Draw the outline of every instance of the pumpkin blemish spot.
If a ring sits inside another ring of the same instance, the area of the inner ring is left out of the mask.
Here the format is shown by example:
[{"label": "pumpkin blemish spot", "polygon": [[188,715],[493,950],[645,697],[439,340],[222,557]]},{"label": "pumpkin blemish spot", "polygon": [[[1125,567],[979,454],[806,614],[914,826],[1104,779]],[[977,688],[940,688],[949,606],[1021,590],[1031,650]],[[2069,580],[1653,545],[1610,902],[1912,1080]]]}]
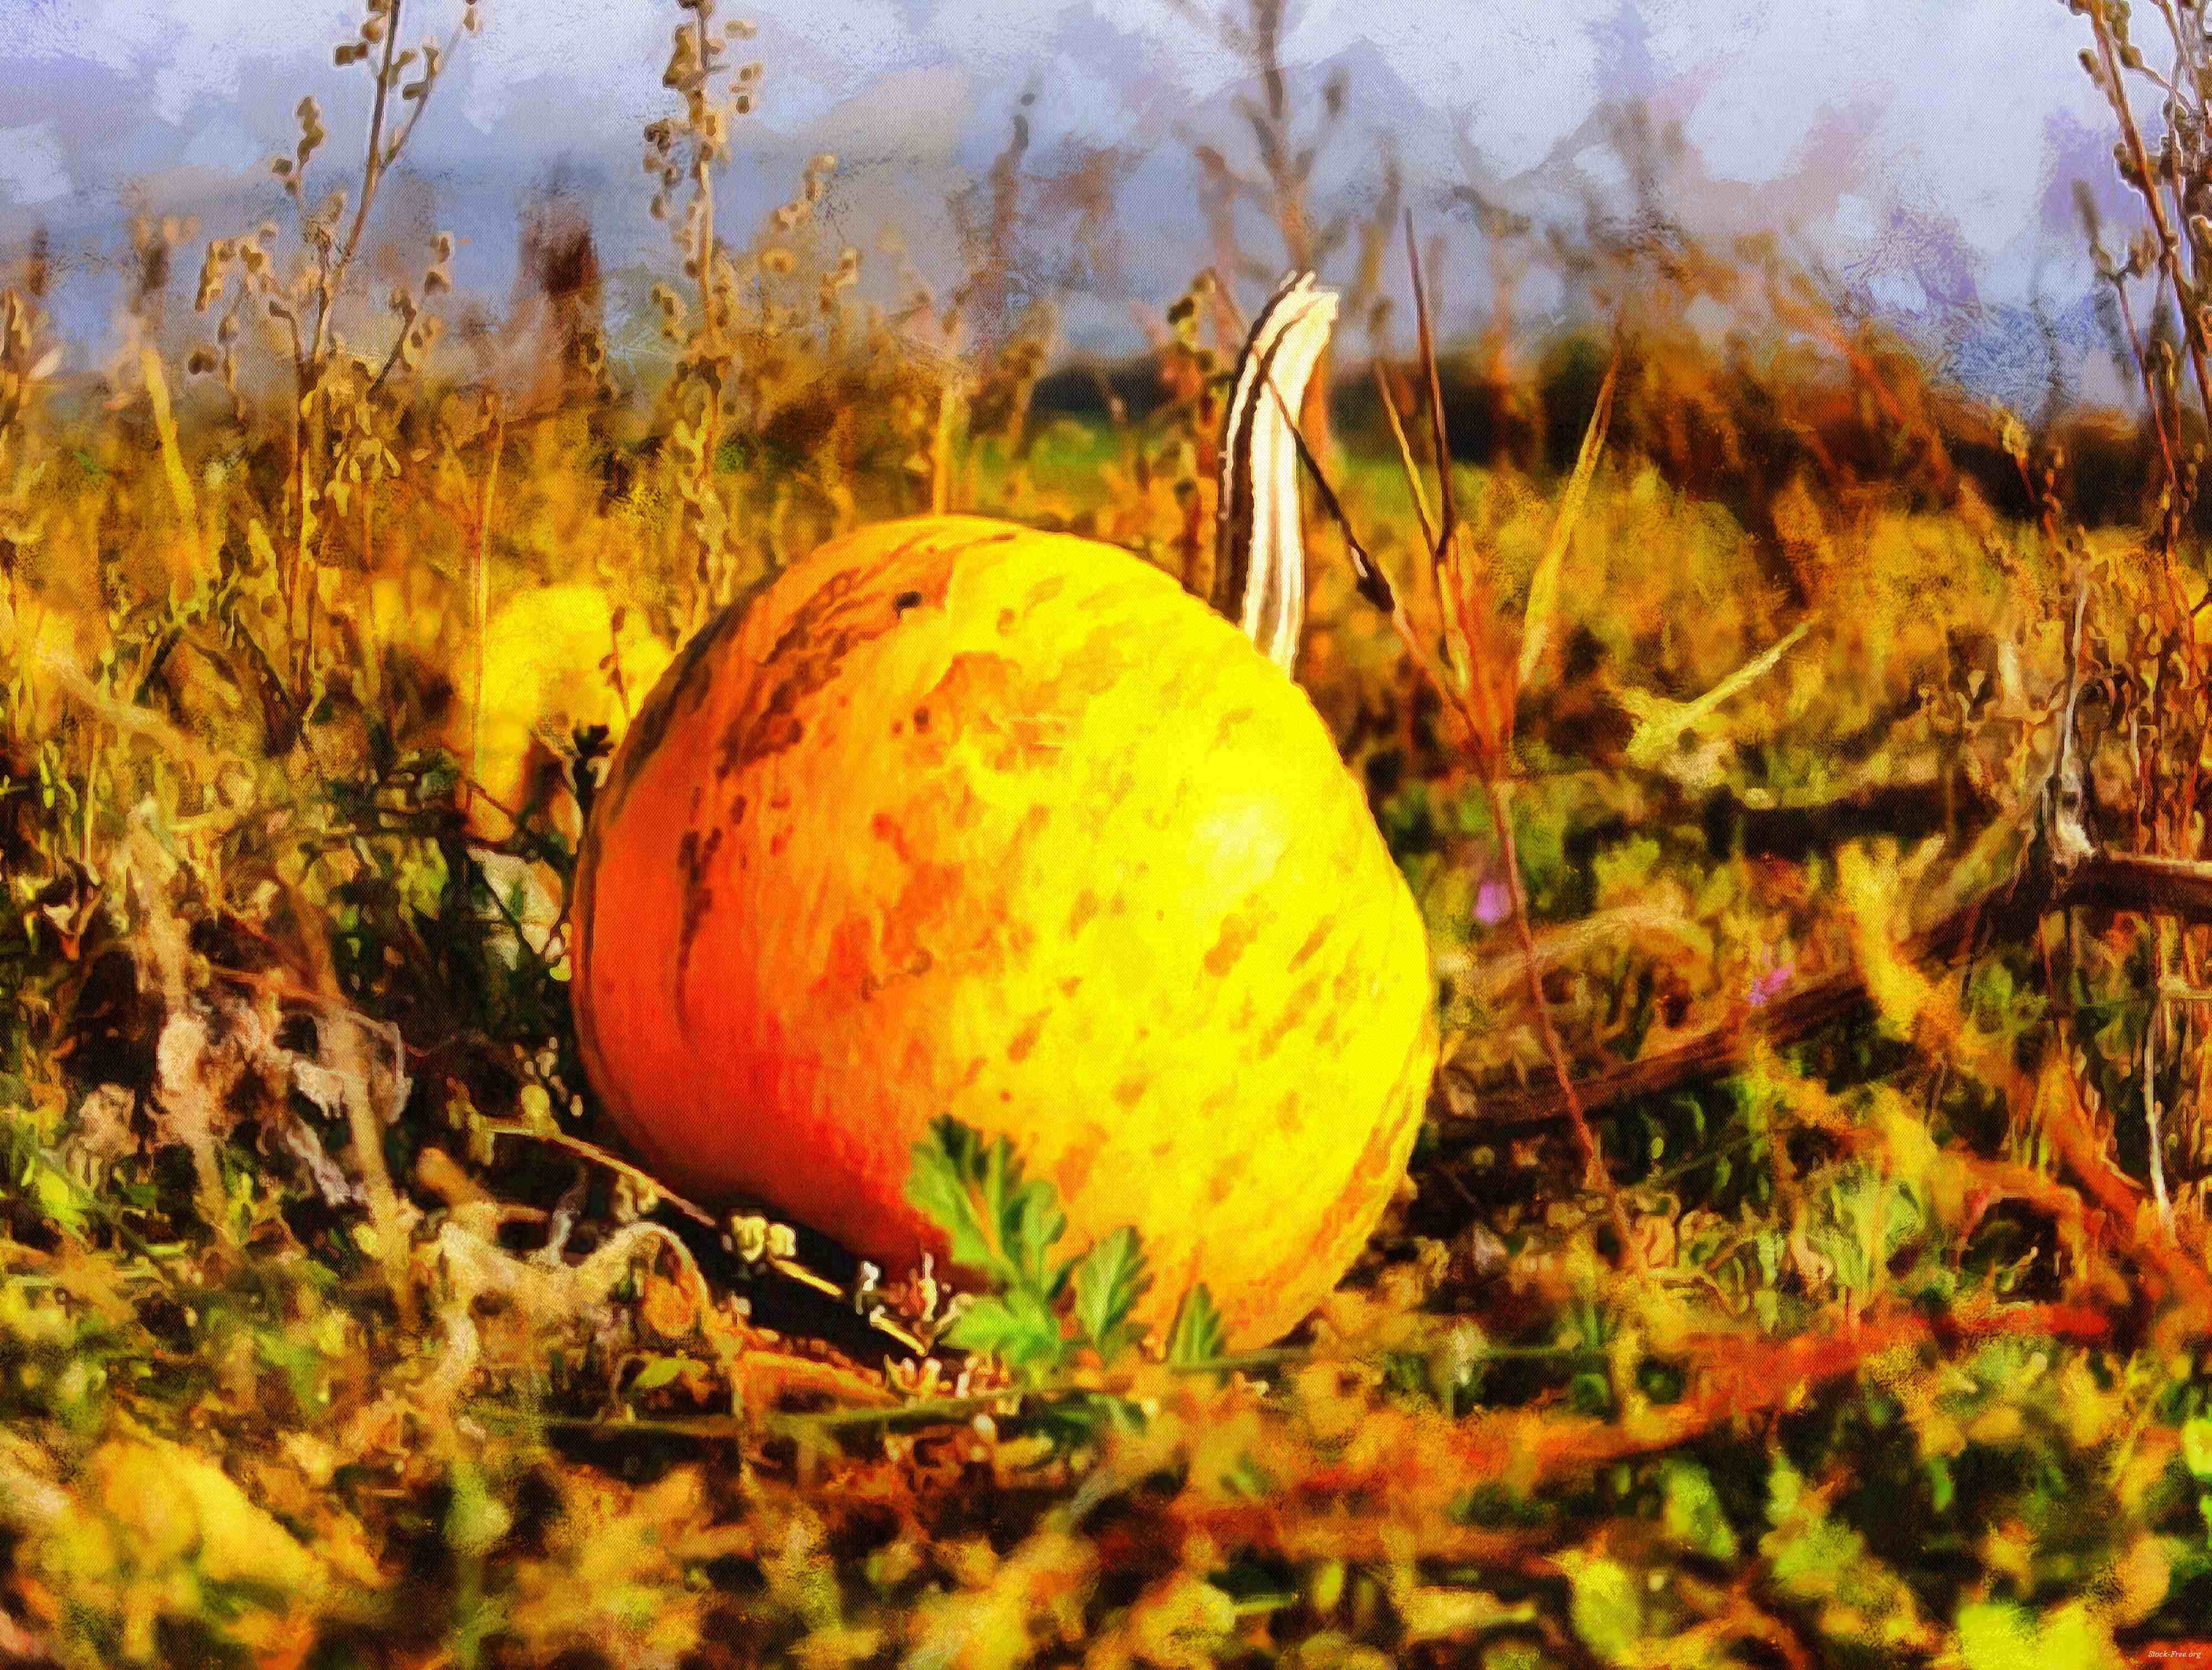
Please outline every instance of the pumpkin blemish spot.
[{"label": "pumpkin blemish spot", "polygon": [[1327,941],[1335,925],[1335,918],[1331,914],[1322,919],[1297,952],[1293,954],[1287,965],[1292,971],[1301,967],[1315,955]]},{"label": "pumpkin blemish spot", "polygon": [[1257,937],[1259,931],[1258,912],[1237,912],[1225,919],[1216,943],[1205,958],[1205,968],[1208,974],[1217,978],[1227,975]]},{"label": "pumpkin blemish spot", "polygon": [[1073,938],[1099,914],[1100,902],[1094,891],[1086,888],[1079,893],[1070,913],[1066,929],[1066,937]]},{"label": "pumpkin blemish spot", "polygon": [[1050,1010],[1041,1010],[1029,1017],[1009,1043],[1006,1054],[1010,1062],[1018,1064],[1027,1058],[1036,1048],[1044,1023],[1050,1015]]},{"label": "pumpkin blemish spot", "polygon": [[696,935],[712,908],[714,891],[706,878],[722,842],[725,830],[718,827],[708,831],[702,841],[697,829],[688,830],[678,845],[678,859],[684,882],[684,900],[677,968],[679,983],[686,972]]}]

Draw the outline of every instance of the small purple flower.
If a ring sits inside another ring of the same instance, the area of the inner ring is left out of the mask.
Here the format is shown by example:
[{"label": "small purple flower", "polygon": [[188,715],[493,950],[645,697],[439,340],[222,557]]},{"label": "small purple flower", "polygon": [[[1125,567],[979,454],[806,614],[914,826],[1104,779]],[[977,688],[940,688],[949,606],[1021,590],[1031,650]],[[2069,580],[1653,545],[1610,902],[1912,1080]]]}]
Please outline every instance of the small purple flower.
[{"label": "small purple flower", "polygon": [[1474,908],[1474,920],[1486,928],[1493,927],[1510,918],[1512,909],[1510,889],[1504,880],[1493,878],[1482,883],[1478,890]]},{"label": "small purple flower", "polygon": [[1754,1009],[1762,1008],[1781,995],[1787,988],[1795,972],[1794,964],[1772,964],[1753,981],[1748,998],[1749,1005]]}]

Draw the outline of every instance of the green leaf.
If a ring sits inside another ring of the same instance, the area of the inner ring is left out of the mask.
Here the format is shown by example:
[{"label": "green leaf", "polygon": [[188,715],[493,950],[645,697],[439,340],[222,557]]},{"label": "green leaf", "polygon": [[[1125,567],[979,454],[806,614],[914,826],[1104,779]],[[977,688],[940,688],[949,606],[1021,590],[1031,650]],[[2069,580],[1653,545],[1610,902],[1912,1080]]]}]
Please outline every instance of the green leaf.
[{"label": "green leaf", "polygon": [[2125,1661],[2114,1643],[2109,1627],[2081,1601],[2073,1600],[2046,1613],[2042,1621],[2039,1653],[2034,1670],[2122,1670]]},{"label": "green leaf", "polygon": [[1844,1521],[1829,1517],[1826,1502],[1786,1460],[1778,1460],[1769,1471],[1768,1517],[1774,1528],[1760,1539],[1759,1550],[1778,1591],[1790,1599],[1818,1606],[1818,1625],[1825,1635],[1854,1646],[1893,1654],[1911,1649],[1926,1637],[1925,1621],[1916,1593],[1896,1570],[1871,1553],[1862,1533]]},{"label": "green leaf", "polygon": [[1962,1606],[1956,1618],[1959,1659],[1966,1670],[2118,1670],[2124,1662],[2107,1631],[2077,1601],[2061,1606],[2041,1616],[2008,1602],[1984,1601]]},{"label": "green leaf", "polygon": [[451,1475],[451,1494],[444,1526],[447,1544],[464,1557],[480,1558],[488,1553],[512,1530],[512,1513],[491,1491],[477,1467],[465,1461],[456,1465]]},{"label": "green leaf", "polygon": [[1528,689],[1551,635],[1553,616],[1558,611],[1563,562],[1579,518],[1604,443],[1620,365],[1618,355],[1606,373],[1580,448],[1577,465],[1559,505],[1547,547],[1532,577],[1528,598],[1524,610],[1522,641],[1516,665],[1516,690]]},{"label": "green leaf", "polygon": [[1051,1254],[1068,1225],[1050,1181],[1024,1179],[1019,1161],[1007,1139],[1001,1137],[990,1151],[993,1160],[987,1199],[999,1248],[1012,1283],[1027,1284],[1048,1300],[1056,1297],[1067,1278],[1067,1268],[1051,1271]]},{"label": "green leaf", "polygon": [[1709,1473],[1697,1463],[1677,1459],[1667,1464],[1662,1475],[1663,1498],[1662,1523],[1669,1538],[1686,1549],[1719,1560],[1733,1560],[1738,1553],[1738,1540]]},{"label": "green leaf", "polygon": [[689,1364],[688,1359],[678,1357],[658,1357],[648,1363],[630,1384],[631,1392],[647,1392],[670,1385],[679,1377]]},{"label": "green leaf", "polygon": [[1680,702],[1640,689],[1623,688],[1619,695],[1636,724],[1624,753],[1630,762],[1644,768],[1656,768],[1686,732],[1697,727],[1719,708],[1770,671],[1808,633],[1810,622],[1801,622],[1782,639],[1697,698]]},{"label": "green leaf", "polygon": [[1049,1181],[1028,1179],[1010,1140],[1002,1136],[987,1145],[981,1133],[945,1115],[933,1123],[929,1136],[915,1145],[907,1189],[908,1199],[946,1232],[954,1264],[981,1272],[1001,1288],[1026,1287],[1048,1303],[1058,1296],[1068,1276],[1068,1266],[1053,1267],[1052,1251],[1066,1230],[1066,1219]]},{"label": "green leaf", "polygon": [[1641,1595],[1635,1576],[1622,1564],[1607,1558],[1581,1558],[1573,1561],[1568,1570],[1571,1592],[1570,1618],[1576,1633],[1600,1661],[1614,1664],[1626,1659],[1644,1633],[1644,1618]]},{"label": "green leaf", "polygon": [[2034,1660],[2037,1643],[2034,1620],[2024,1609],[2008,1602],[1972,1602],[1960,1608],[1956,1622],[1960,1657],[1969,1670],[1997,1670],[2000,1666],[2026,1666]]},{"label": "green leaf", "polygon": [[1200,1366],[1224,1356],[1227,1343],[1225,1325],[1206,1285],[1202,1282],[1190,1288],[1179,1306],[1170,1330],[1166,1357],[1170,1363],[1183,1368]]},{"label": "green leaf", "polygon": [[82,1238],[87,1228],[86,1195],[64,1170],[40,1157],[35,1163],[31,1182],[40,1212],[51,1224],[70,1236]]},{"label": "green leaf", "polygon": [[1001,1297],[976,1299],[962,1309],[943,1336],[944,1342],[961,1351],[993,1355],[1013,1369],[1028,1371],[1060,1367],[1067,1357],[1068,1344],[1057,1318],[1037,1294],[1018,1287]]},{"label": "green leaf", "polygon": [[947,1236],[954,1264],[987,1271],[992,1263],[992,1247],[983,1225],[975,1190],[985,1170],[980,1134],[945,1115],[933,1122],[928,1136],[915,1144],[906,1192],[908,1202],[927,1214]]},{"label": "green leaf", "polygon": [[2185,1423],[2180,1430],[2180,1445],[2183,1459],[2192,1476],[2200,1483],[2212,1483],[2212,1417],[2198,1416]]},{"label": "green leaf", "polygon": [[1948,1457],[1938,1454],[1929,1456],[1924,1465],[1929,1485],[1931,1506],[1936,1514],[1948,1513],[1956,1499],[1956,1485]]},{"label": "green leaf", "polygon": [[1136,1340],[1139,1331],[1130,1321],[1133,1309],[1152,1284],[1139,1238],[1133,1229],[1123,1226],[1097,1242],[1073,1268],[1075,1321],[1103,1361],[1109,1365]]}]

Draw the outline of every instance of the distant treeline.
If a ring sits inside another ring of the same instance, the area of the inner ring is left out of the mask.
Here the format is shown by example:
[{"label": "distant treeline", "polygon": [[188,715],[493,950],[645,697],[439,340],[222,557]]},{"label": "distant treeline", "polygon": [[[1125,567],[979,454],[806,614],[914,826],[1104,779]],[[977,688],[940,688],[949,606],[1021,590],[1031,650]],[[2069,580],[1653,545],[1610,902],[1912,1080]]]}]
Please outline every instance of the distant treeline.
[{"label": "distant treeline", "polygon": [[[2046,483],[2068,517],[2092,527],[2136,522],[2154,507],[2163,474],[2154,435],[2132,414],[2078,407],[2039,427],[2033,437],[2033,482],[2003,443],[2004,414],[1928,376],[1911,350],[1898,343],[1866,345],[1847,368],[1832,356],[1717,349],[1682,337],[1626,345],[1611,441],[1615,449],[1649,459],[1674,487],[1729,507],[1753,533],[1782,544],[1790,535],[1775,519],[1794,479],[1823,495],[1873,492],[1931,511],[1953,508],[1968,489],[1998,515],[2027,521],[2039,517]],[[1453,453],[1461,462],[1555,476],[1571,470],[1612,353],[1604,337],[1580,330],[1555,336],[1516,373],[1501,375],[1473,350],[1445,354],[1438,369]],[[1038,380],[1031,409],[1036,418],[1107,422],[1113,408],[1139,422],[1169,403],[1156,357],[1139,355],[1060,366]],[[1339,440],[1358,449],[1390,447],[1370,367],[1342,367],[1333,388],[1331,418]],[[1413,388],[1416,367],[1392,361],[1388,373],[1402,392]],[[2198,531],[2212,535],[2212,509],[2199,506]]]}]

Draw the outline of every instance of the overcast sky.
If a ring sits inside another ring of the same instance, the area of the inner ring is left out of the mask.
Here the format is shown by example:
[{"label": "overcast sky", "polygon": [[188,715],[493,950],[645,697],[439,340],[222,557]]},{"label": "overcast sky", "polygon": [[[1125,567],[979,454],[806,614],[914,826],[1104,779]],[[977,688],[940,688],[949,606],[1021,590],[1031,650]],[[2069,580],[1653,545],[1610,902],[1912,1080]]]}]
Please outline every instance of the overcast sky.
[{"label": "overcast sky", "polygon": [[[2106,116],[2075,62],[2085,26],[2052,0],[1304,0],[1287,47],[1294,65],[1341,64],[1352,73],[1352,104],[1331,189],[1355,193],[1372,180],[1372,134],[1390,130],[1407,157],[1418,207],[1462,177],[1462,137],[1502,178],[1534,167],[1607,100],[1641,96],[1681,124],[1697,153],[1689,213],[1723,228],[1784,230],[1899,315],[1957,321],[2026,301],[2034,286],[2071,306],[2087,288],[2068,194],[2080,173],[2109,191]],[[1182,128],[1219,129],[1243,67],[1162,0],[767,0],[754,7],[766,96],[732,182],[733,218],[787,194],[799,158],[827,148],[843,159],[831,206],[867,248],[877,223],[896,218],[923,260],[948,254],[943,200],[1002,143],[1014,99],[1033,88],[1037,159],[1047,167],[1081,148],[1117,147],[1132,160],[1123,198],[1124,295],[1097,298],[1073,320],[1077,339],[1109,346],[1133,300],[1156,307],[1207,256]],[[208,225],[274,201],[263,164],[293,136],[291,109],[304,89],[319,93],[337,154],[365,96],[365,76],[331,69],[329,49],[359,22],[359,0],[0,0],[0,246],[44,222],[74,262],[114,249],[128,205],[198,213]],[[465,44],[419,134],[417,203],[465,238],[457,277],[501,294],[512,274],[516,204],[556,174],[589,202],[616,264],[654,252],[638,160],[638,127],[667,106],[659,77],[677,9],[657,0],[483,0],[485,33]],[[459,0],[408,0],[404,39],[451,27]]]}]

